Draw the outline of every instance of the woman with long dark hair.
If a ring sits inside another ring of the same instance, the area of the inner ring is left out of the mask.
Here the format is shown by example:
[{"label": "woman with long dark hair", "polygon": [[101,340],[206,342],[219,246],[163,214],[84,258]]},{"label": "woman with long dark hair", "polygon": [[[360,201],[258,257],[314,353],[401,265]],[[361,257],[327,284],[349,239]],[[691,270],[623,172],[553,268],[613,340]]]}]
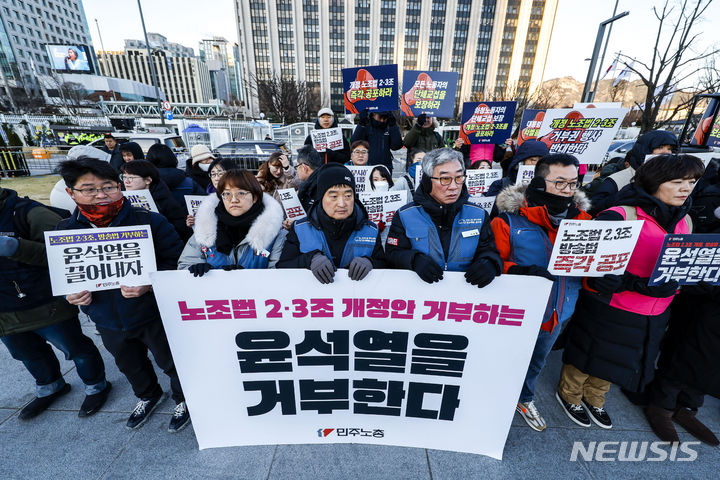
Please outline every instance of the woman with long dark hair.
[{"label": "woman with long dark hair", "polygon": [[300,183],[296,170],[291,164],[286,154],[282,152],[273,152],[267,161],[260,165],[257,178],[264,192],[279,200],[277,189],[297,188]]}]

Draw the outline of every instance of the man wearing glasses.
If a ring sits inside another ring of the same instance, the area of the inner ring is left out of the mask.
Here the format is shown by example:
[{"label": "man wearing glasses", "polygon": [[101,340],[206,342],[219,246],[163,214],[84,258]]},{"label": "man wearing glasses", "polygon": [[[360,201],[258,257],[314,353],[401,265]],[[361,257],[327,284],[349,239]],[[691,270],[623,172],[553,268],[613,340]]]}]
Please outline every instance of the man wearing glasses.
[{"label": "man wearing glasses", "polygon": [[[165,397],[147,353],[151,351],[157,365],[169,376],[173,398],[177,405],[170,421],[169,431],[176,432],[188,424],[190,419],[151,285],[146,285],[93,292],[84,291],[66,296],[68,303],[79,306],[94,321],[106,348],[112,354],[119,369],[126,377],[139,400],[127,422],[127,428],[134,429],[140,427]],[[159,214],[132,207],[123,197],[117,172],[106,162],[82,157],[61,163],[59,171],[67,187],[67,192],[78,206],[71,217],[60,222],[55,229],[63,230],[142,225],[151,227],[158,270],[174,270],[183,247],[181,240],[169,222]]]},{"label": "man wearing glasses", "polygon": [[466,176],[462,154],[449,148],[442,148],[428,152],[422,160],[423,178],[414,195],[414,201],[399,209],[393,219],[386,243],[386,254],[388,262],[395,268],[413,270],[426,282],[431,283],[442,280],[444,271],[464,271],[467,282],[482,288],[502,272],[502,260],[496,248],[488,216],[483,208],[469,202],[469,196],[465,183]]},{"label": "man wearing glasses", "polygon": [[591,206],[585,195],[579,190],[578,175],[579,162],[574,156],[566,154],[551,154],[543,157],[537,162],[533,180],[527,185],[516,185],[508,187],[498,195],[496,203],[500,213],[491,223],[497,246],[504,263],[503,271],[509,274],[542,276],[554,282],[551,296],[548,303],[516,409],[531,428],[539,432],[546,428],[546,423],[534,404],[534,390],[536,381],[564,324],[573,313],[581,284],[581,277],[554,277],[547,270],[560,222],[564,219],[590,220],[591,216],[586,211]]}]

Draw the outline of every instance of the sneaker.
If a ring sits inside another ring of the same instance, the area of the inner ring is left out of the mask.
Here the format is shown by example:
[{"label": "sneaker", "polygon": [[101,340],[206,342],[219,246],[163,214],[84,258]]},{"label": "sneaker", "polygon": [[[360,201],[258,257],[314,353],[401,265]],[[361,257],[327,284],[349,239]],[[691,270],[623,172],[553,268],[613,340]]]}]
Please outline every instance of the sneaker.
[{"label": "sneaker", "polygon": [[546,423],[542,416],[540,415],[535,406],[533,401],[528,402],[517,403],[516,410],[531,428],[537,431],[543,431],[546,427]]},{"label": "sneaker", "polygon": [[161,402],[164,398],[164,393],[161,393],[157,396],[147,400],[140,400],[129,417],[126,425],[128,429],[136,429],[143,425],[147,421],[149,417]]},{"label": "sneaker", "polygon": [[61,389],[47,396],[41,397],[37,397],[26,405],[20,412],[18,416],[19,420],[28,420],[37,416],[50,407],[55,400],[68,393],[71,389],[70,384],[65,383]]},{"label": "sneaker", "polygon": [[569,403],[564,401],[560,396],[557,391],[555,395],[558,401],[567,415],[572,421],[581,426],[586,427],[590,427],[591,425],[590,421],[586,412],[582,405],[574,404]]},{"label": "sneaker", "polygon": [[176,405],[176,406],[169,424],[168,431],[172,433],[176,433],[183,429],[190,423],[190,416],[185,402],[183,401]]},{"label": "sneaker", "polygon": [[108,380],[106,383],[106,388],[96,394],[86,396],[78,412],[78,417],[83,418],[95,414],[105,403],[112,386],[112,385]]},{"label": "sneaker", "polygon": [[588,413],[590,419],[597,425],[602,428],[607,429],[612,428],[612,422],[608,414],[603,408],[595,407],[589,404],[583,399],[582,401],[582,405]]}]

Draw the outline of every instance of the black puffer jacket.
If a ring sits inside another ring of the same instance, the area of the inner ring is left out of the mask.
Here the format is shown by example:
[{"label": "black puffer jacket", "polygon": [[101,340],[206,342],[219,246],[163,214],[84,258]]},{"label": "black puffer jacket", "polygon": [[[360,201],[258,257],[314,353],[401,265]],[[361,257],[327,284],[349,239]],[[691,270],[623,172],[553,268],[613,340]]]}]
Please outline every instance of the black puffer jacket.
[{"label": "black puffer jacket", "polygon": [[361,140],[367,141],[370,144],[368,165],[385,165],[391,173],[393,169],[393,156],[390,150],[398,150],[404,147],[400,130],[394,120],[390,126],[387,122],[378,122],[373,118],[369,118],[367,124],[359,124],[355,129],[351,138],[351,143]]},{"label": "black puffer jacket", "polygon": [[149,189],[155,203],[158,208],[160,214],[164,216],[172,225],[184,243],[192,236],[192,231],[186,224],[186,210],[185,206],[181,206],[173,196],[167,185],[161,180],[157,182],[153,182]]}]

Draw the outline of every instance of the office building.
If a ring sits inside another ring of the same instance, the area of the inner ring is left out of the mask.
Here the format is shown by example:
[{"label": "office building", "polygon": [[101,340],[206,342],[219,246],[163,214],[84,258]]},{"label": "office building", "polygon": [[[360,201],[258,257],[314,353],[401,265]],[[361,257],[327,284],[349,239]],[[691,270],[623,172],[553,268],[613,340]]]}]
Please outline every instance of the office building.
[{"label": "office building", "polygon": [[[193,48],[184,46],[178,43],[168,42],[166,37],[158,33],[149,32],[147,35],[151,50],[158,49],[166,51],[173,56],[182,57],[193,57],[195,56]],[[146,48],[146,44],[144,40],[126,39],[124,41],[126,50],[131,49],[142,49]]]}]

